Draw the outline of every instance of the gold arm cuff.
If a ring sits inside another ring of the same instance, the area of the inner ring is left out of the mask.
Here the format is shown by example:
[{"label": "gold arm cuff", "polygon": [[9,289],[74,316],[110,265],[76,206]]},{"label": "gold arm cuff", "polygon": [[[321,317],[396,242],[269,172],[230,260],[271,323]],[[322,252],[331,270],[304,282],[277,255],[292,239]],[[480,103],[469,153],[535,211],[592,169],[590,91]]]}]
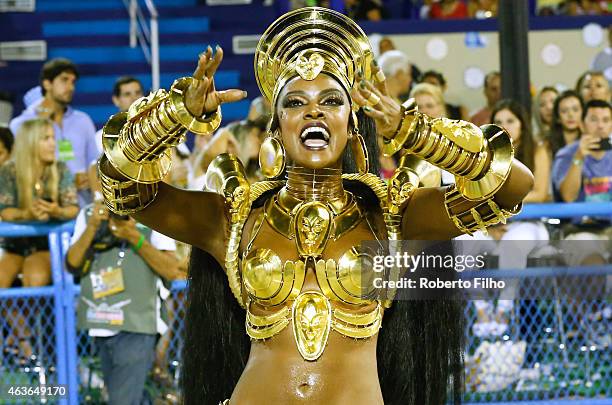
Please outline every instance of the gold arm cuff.
[{"label": "gold arm cuff", "polygon": [[475,201],[487,199],[495,194],[503,185],[507,179],[511,170],[514,153],[511,139],[508,133],[500,127],[493,125],[486,125],[481,127],[489,150],[490,160],[487,171],[482,177],[475,179],[471,179],[459,176],[455,176],[457,189],[466,199]]},{"label": "gold arm cuff", "polygon": [[470,200],[465,199],[454,185],[449,187],[445,194],[445,205],[447,213],[458,229],[467,234],[470,235],[479,230],[486,232],[488,227],[500,223],[506,223],[507,219],[519,213],[522,208],[522,203],[518,204],[510,210],[502,209],[491,197],[468,209],[462,208],[465,204],[470,202]]},{"label": "gold arm cuff", "polygon": [[120,215],[129,215],[141,211],[153,202],[158,192],[158,183],[149,184],[137,183],[131,180],[117,180],[105,174],[99,163],[98,168],[102,191],[106,206],[113,212]]},{"label": "gold arm cuff", "polygon": [[403,148],[411,154],[455,175],[457,188],[465,198],[474,201],[483,200],[491,196],[501,188],[510,173],[514,152],[510,136],[503,128],[493,125],[486,125],[480,128],[471,123],[440,118],[433,119],[418,112],[413,102],[410,100],[402,105],[403,119],[394,137],[383,142],[382,150],[385,155],[391,155]]},{"label": "gold arm cuff", "polygon": [[221,109],[219,108],[209,116],[197,117],[191,114],[188,110],[185,103],[185,93],[191,83],[195,80],[191,77],[183,77],[175,81],[170,89],[169,104],[172,117],[178,121],[183,127],[198,135],[207,135],[212,133],[218,129],[222,120]]}]

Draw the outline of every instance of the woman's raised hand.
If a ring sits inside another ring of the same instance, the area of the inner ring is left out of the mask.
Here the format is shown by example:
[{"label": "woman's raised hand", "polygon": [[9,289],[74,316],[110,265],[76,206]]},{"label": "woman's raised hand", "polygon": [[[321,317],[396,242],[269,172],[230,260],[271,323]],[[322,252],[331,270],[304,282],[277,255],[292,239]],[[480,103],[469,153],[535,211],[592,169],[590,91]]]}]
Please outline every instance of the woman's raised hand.
[{"label": "woman's raised hand", "polygon": [[388,94],[386,80],[382,71],[376,63],[372,61],[372,80],[365,80],[360,72],[357,75],[355,85],[351,93],[352,98],[355,103],[364,109],[365,114],[374,119],[376,123],[377,133],[388,139],[393,137],[401,121],[402,117],[401,107],[400,103]]},{"label": "woman's raised hand", "polygon": [[214,54],[210,45],[206,51],[199,56],[198,65],[193,75],[194,81],[186,91],[185,100],[186,106],[190,113],[195,116],[200,117],[206,113],[211,113],[218,109],[220,104],[238,101],[244,99],[247,95],[246,91],[236,89],[232,89],[221,91],[216,91],[214,83],[214,75],[223,58],[223,51],[218,45]]}]

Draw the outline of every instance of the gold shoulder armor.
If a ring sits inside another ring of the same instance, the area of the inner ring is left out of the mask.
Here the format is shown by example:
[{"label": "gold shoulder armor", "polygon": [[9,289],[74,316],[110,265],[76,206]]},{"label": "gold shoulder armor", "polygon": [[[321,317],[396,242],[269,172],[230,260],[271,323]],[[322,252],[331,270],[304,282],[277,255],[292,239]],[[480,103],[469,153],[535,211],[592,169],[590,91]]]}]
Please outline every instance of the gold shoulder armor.
[{"label": "gold shoulder armor", "polygon": [[216,157],[209,166],[206,175],[206,185],[207,189],[220,195],[224,198],[230,224],[226,247],[225,264],[226,273],[231,291],[241,306],[245,307],[242,292],[242,286],[239,262],[239,249],[244,225],[248,217],[251,208],[250,191],[250,185],[246,177],[244,168],[240,160],[233,155],[225,153]]}]

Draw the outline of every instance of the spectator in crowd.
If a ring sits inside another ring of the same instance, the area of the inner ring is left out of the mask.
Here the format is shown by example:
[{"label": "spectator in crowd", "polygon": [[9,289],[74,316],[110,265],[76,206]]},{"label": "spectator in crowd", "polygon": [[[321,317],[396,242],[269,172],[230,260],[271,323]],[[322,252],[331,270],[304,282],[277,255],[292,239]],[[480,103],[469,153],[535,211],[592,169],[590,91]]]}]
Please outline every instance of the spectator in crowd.
[{"label": "spectator in crowd", "polygon": [[205,177],[206,171],[209,165],[215,157],[222,153],[230,153],[237,155],[240,148],[239,143],[230,131],[225,131],[219,130],[211,137],[201,137],[199,142],[201,146],[194,151],[195,156],[192,161],[192,165],[189,174],[188,188],[192,190],[203,190],[205,187]]},{"label": "spectator in crowd", "polygon": [[403,102],[402,96],[409,94],[412,82],[412,66],[406,54],[398,50],[390,50],[381,55],[378,61],[378,63],[386,78],[388,92],[390,96],[401,102]]},{"label": "spectator in crowd", "polygon": [[612,88],[612,23],[608,27],[608,46],[598,53],[593,60],[591,64],[591,70],[595,71],[599,71],[603,72],[608,81],[610,87]]},{"label": "spectator in crowd", "polygon": [[9,128],[5,127],[0,127],[0,166],[6,162],[10,159],[14,141],[13,135]]},{"label": "spectator in crowd", "polygon": [[550,131],[552,123],[553,109],[555,100],[558,95],[558,91],[552,86],[546,86],[539,91],[533,103],[533,113],[536,132],[536,139],[543,140]]},{"label": "spectator in crowd", "polygon": [[[583,117],[584,133],[580,139],[562,148],[555,158],[553,169],[553,183],[559,189],[562,200],[566,202],[582,201],[611,203],[612,199],[612,150],[609,149],[612,130],[612,107],[610,103],[602,100],[590,100],[585,106]],[[597,265],[607,263],[612,249],[612,229],[609,217],[582,217],[580,221],[576,221],[565,229],[566,241],[573,241],[563,245],[569,266],[586,265]],[[596,277],[586,282],[590,283],[589,290],[594,291],[597,286],[605,286],[606,281]],[[579,282],[576,288],[584,288],[584,283]],[[578,308],[577,312],[582,312],[586,308]],[[575,241],[587,241],[582,243]]]},{"label": "spectator in crowd", "polygon": [[499,72],[495,71],[486,74],[484,81],[484,94],[487,101],[487,105],[473,115],[470,119],[471,122],[478,126],[480,126],[491,122],[491,112],[495,105],[501,98],[501,76]]},{"label": "spectator in crowd", "polygon": [[379,21],[388,17],[387,12],[381,0],[344,0],[344,4],[347,16],[356,21],[361,21],[365,20],[370,21]]},{"label": "spectator in crowd", "polygon": [[[137,78],[130,76],[120,76],[115,82],[113,87],[112,100],[113,104],[117,107],[118,112],[127,112],[132,103],[143,96],[143,87],[141,82]],[[103,154],[102,143],[102,130],[99,130],[96,134],[96,144],[98,148],[98,155]]]},{"label": "spectator in crowd", "polygon": [[[447,89],[447,83],[445,77],[439,72],[432,70],[428,70],[422,74],[421,81],[435,85],[439,87],[444,94]],[[469,119],[467,109],[463,106],[446,103],[445,105],[446,109],[445,117],[452,119],[460,119],[467,120]]]},{"label": "spectator in crowd", "polygon": [[468,18],[468,9],[464,1],[458,0],[440,0],[432,3],[429,12],[429,18],[434,19],[457,19]]},{"label": "spectator in crowd", "polygon": [[[55,153],[55,139],[52,123],[45,119],[32,119],[24,122],[17,135],[12,159],[0,167],[0,215],[4,221],[36,221],[65,220],[74,218],[78,212],[78,205],[72,177],[65,164],[57,160]],[[32,238],[12,238],[4,241],[5,252],[0,263],[0,287],[5,288],[10,287],[17,275],[22,272],[24,276],[23,282],[24,286],[40,286],[48,284],[50,280],[50,268],[47,236]]]},{"label": "spectator in crowd", "polygon": [[165,333],[167,326],[161,318],[161,302],[168,294],[161,280],[174,280],[185,276],[179,269],[179,264],[174,255],[175,241],[139,224],[135,220],[110,213],[102,202],[97,202],[82,209],[77,219],[73,237],[66,258],[67,269],[80,278],[81,289],[77,310],[79,328],[89,329],[89,335],[94,337],[98,347],[104,382],[108,389],[109,404],[141,404],[146,379],[154,360],[156,335]]},{"label": "spectator in crowd", "polygon": [[[74,218],[78,212],[77,194],[72,176],[64,163],[57,160],[55,138],[52,124],[49,120],[40,118],[25,121],[20,127],[15,142],[12,159],[0,167],[0,217],[5,221],[36,221],[63,220]],[[7,288],[12,286],[17,276],[22,273],[22,285],[26,287],[37,287],[47,285],[51,279],[49,246],[47,236],[36,237],[8,238],[1,242],[3,250],[0,256],[0,288]],[[32,346],[30,342],[30,331],[24,318],[29,315],[27,307],[22,313],[6,317],[19,344],[20,360],[24,363],[32,358]]]},{"label": "spectator in crowd", "polygon": [[550,144],[553,158],[561,148],[576,141],[581,136],[581,116],[583,112],[583,102],[579,94],[572,90],[567,90],[559,95],[555,100],[553,108],[553,116],[551,129],[547,139]]},{"label": "spectator in crowd", "polygon": [[609,148],[612,131],[612,107],[609,102],[601,100],[592,100],[586,103],[582,118],[584,131],[580,139],[562,148],[555,157],[553,179],[559,190],[564,202],[585,201],[612,202],[612,152]]},{"label": "spectator in crowd", "polygon": [[424,113],[433,118],[447,117],[446,103],[445,103],[441,88],[436,85],[428,83],[419,83],[411,90],[410,97],[415,99],[419,112]]},{"label": "spectator in crowd", "polygon": [[379,55],[381,55],[388,51],[395,50],[396,50],[395,44],[393,42],[389,37],[385,36],[380,40],[379,45]]},{"label": "spectator in crowd", "polygon": [[471,18],[482,19],[496,17],[498,8],[498,0],[470,0],[468,4],[468,14]]},{"label": "spectator in crowd", "polygon": [[551,197],[550,190],[552,159],[552,154],[545,141],[540,141],[536,142],[533,137],[529,117],[524,107],[519,103],[513,100],[506,99],[498,102],[492,112],[492,122],[497,125],[505,128],[512,138],[513,145],[515,152],[515,157],[529,168],[534,174],[534,186],[530,193],[525,197],[524,202],[545,202],[550,201]]},{"label": "spectator in crowd", "polygon": [[586,103],[594,99],[607,101],[611,101],[611,96],[610,85],[602,72],[598,71],[588,71],[581,75],[576,84],[576,90],[581,96],[584,103]]},{"label": "spectator in crowd", "polygon": [[49,118],[54,125],[59,160],[67,164],[68,168],[74,176],[77,189],[79,193],[79,201],[82,205],[92,200],[89,188],[89,179],[87,172],[90,163],[98,158],[98,151],[95,140],[95,127],[90,117],[86,113],[70,108],[75,89],[75,84],[78,78],[78,71],[75,65],[67,59],[58,58],[49,61],[43,65],[40,78],[40,82],[43,98],[35,102],[23,111],[21,115],[13,119],[10,124],[11,131],[16,135],[24,121],[34,118]]}]

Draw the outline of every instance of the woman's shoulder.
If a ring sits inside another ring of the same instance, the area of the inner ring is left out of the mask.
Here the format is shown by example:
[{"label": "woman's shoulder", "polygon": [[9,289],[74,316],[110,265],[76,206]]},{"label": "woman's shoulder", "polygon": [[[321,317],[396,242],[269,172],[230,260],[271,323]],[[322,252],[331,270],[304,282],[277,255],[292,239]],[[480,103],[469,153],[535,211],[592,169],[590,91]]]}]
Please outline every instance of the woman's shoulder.
[{"label": "woman's shoulder", "polygon": [[1,165],[0,166],[0,175],[5,176],[10,176],[14,178],[16,174],[16,169],[15,162],[11,160],[10,160]]}]

